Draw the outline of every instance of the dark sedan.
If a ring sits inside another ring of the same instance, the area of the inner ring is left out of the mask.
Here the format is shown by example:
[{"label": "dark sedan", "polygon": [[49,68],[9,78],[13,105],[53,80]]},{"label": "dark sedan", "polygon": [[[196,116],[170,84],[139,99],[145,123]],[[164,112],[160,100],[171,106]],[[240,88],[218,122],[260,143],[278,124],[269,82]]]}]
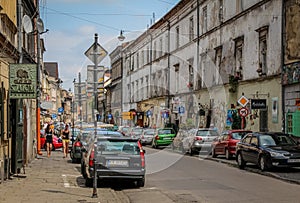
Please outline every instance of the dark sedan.
[{"label": "dark sedan", "polygon": [[245,136],[237,145],[236,154],[236,160],[239,168],[243,169],[247,163],[253,163],[259,166],[262,171],[267,170],[273,167],[282,166],[287,166],[291,167],[296,166],[300,166],[300,147],[290,135],[282,133],[258,132],[260,133],[250,133]]}]

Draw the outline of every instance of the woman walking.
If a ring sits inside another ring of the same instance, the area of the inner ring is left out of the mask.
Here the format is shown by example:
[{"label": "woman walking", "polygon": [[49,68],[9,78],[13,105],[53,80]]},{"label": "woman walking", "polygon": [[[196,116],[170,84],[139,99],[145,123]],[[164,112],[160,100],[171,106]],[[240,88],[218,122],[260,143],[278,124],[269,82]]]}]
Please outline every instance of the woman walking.
[{"label": "woman walking", "polygon": [[51,128],[51,124],[49,123],[46,128],[45,130],[46,136],[46,144],[47,152],[47,156],[50,157],[52,148],[53,140],[53,129]]},{"label": "woman walking", "polygon": [[68,145],[70,140],[69,139],[69,135],[70,131],[69,130],[69,126],[66,124],[65,128],[62,133],[63,147],[64,154],[64,158],[67,157],[68,153]]}]

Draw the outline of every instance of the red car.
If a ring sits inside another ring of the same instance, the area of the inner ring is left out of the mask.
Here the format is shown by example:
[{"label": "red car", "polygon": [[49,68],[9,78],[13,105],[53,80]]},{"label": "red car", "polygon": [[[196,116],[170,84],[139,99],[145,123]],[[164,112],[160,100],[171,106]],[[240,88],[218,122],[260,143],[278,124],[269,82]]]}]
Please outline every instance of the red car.
[{"label": "red car", "polygon": [[212,157],[216,157],[219,155],[225,155],[226,157],[226,159],[231,159],[234,154],[235,156],[236,148],[236,144],[247,134],[252,132],[253,131],[243,130],[227,130],[229,131],[224,131],[212,144]]},{"label": "red car", "polygon": [[[63,146],[62,141],[61,139],[54,135],[53,138],[52,151],[56,150],[56,149],[64,147]],[[44,130],[41,130],[40,135],[40,143],[41,149],[45,149],[46,151],[45,135]]]}]

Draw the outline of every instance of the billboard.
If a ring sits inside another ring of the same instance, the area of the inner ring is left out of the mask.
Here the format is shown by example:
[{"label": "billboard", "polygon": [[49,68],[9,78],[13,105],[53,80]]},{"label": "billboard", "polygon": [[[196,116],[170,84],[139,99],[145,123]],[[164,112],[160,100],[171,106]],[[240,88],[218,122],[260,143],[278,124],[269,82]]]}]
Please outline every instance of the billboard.
[{"label": "billboard", "polygon": [[37,97],[37,64],[10,64],[9,69],[9,95],[10,99],[36,99]]}]

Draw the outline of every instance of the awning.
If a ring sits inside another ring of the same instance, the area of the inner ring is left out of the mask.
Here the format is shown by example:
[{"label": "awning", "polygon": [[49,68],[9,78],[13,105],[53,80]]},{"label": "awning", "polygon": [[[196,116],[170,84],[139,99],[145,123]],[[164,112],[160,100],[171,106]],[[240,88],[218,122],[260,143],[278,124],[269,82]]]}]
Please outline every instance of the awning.
[{"label": "awning", "polygon": [[154,105],[141,105],[141,110],[142,112],[146,112],[151,109]]}]

